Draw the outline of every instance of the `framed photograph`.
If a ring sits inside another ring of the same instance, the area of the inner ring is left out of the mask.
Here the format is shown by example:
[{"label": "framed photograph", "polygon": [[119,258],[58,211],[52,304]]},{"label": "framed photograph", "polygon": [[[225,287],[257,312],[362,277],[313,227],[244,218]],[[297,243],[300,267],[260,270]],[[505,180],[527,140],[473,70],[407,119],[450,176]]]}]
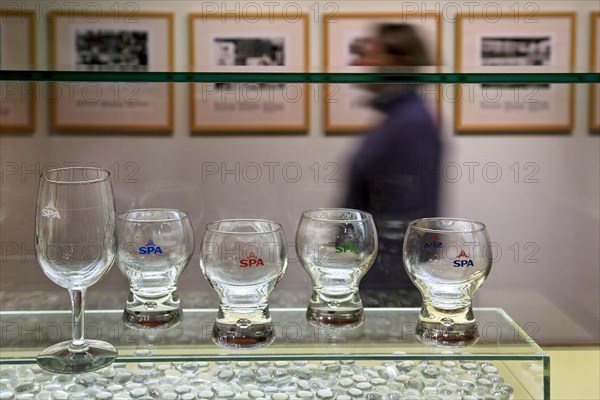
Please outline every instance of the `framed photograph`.
[{"label": "framed photograph", "polygon": [[[591,60],[591,72],[600,73],[600,12],[593,12],[591,15],[591,38],[590,42],[591,46],[590,54]],[[600,108],[600,84],[592,84],[590,87],[590,98],[589,102],[590,106],[589,115],[589,126],[590,130],[596,133],[600,133],[600,111],[597,109]]]},{"label": "framed photograph", "polygon": [[[468,71],[505,73],[510,72],[547,72],[549,67],[556,67],[562,71],[572,71],[574,65],[575,49],[575,14],[568,12],[537,13],[533,16],[516,18],[512,15],[491,19],[483,15],[458,16],[456,27],[456,72]],[[455,127],[457,132],[507,131],[566,132],[571,130],[573,125],[573,88],[571,84],[507,84],[460,85],[456,86]]]},{"label": "framed photograph", "polygon": [[[70,11],[52,13],[49,17],[50,33],[51,67],[61,70],[126,72],[169,71],[173,65],[173,16],[169,13],[136,13],[132,15],[120,15],[113,13],[97,13]],[[167,83],[109,82],[60,82],[52,85],[52,100],[50,104],[51,129],[61,131],[114,131],[137,132],[168,132],[173,130],[173,86]]]},{"label": "framed photograph", "polygon": [[[324,62],[326,71],[335,72],[371,72],[368,67],[355,66],[355,60],[373,37],[376,26],[383,23],[408,24],[415,26],[428,50],[428,56],[436,71],[441,62],[441,38],[440,15],[436,13],[427,13],[406,15],[401,13],[338,13],[324,16]],[[342,133],[364,131],[373,125],[382,116],[368,105],[373,97],[372,93],[360,85],[346,84],[324,84],[325,99],[323,103],[325,131],[329,133]],[[441,103],[439,96],[439,85],[422,85],[420,89],[421,94],[431,107],[433,113],[439,115]]]},{"label": "framed photograph", "polygon": [[[296,18],[280,15],[271,15],[240,18],[231,14],[191,14],[189,18],[190,38],[190,56],[192,71],[232,72],[293,72],[306,71],[308,66],[308,20],[306,15],[300,15]],[[308,84],[211,82],[191,84],[190,105],[191,131],[196,132],[265,132],[308,131],[309,101]]]},{"label": "framed photograph", "polygon": [[[31,11],[12,11],[2,10],[0,14],[0,69],[35,69],[35,13]],[[0,88],[0,128],[0,132],[32,132],[35,128],[35,111],[36,87],[34,82],[0,81]]]}]

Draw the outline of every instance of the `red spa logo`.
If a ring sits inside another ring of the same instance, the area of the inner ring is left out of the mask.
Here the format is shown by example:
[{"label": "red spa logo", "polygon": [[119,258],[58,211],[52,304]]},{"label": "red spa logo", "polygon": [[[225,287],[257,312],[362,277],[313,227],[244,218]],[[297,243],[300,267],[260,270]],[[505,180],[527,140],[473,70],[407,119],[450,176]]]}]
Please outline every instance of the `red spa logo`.
[{"label": "red spa logo", "polygon": [[264,266],[264,262],[263,262],[262,258],[258,258],[254,252],[250,250],[250,252],[246,258],[247,259],[241,259],[240,262],[240,267],[244,268],[249,267],[260,266]]}]

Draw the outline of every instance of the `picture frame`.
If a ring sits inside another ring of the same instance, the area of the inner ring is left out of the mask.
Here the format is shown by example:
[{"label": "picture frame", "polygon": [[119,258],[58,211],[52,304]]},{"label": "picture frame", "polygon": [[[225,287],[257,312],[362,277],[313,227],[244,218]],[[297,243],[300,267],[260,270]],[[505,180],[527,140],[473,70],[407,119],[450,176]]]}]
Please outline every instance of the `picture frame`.
[{"label": "picture frame", "polygon": [[[325,70],[330,72],[354,70],[358,72],[370,72],[370,68],[350,66],[353,49],[357,47],[357,41],[368,39],[368,35],[372,35],[371,28],[375,23],[406,23],[416,26],[422,39],[427,47],[435,71],[439,71],[442,57],[441,46],[442,35],[440,14],[436,12],[424,12],[417,14],[408,14],[393,12],[344,12],[324,16],[323,31],[323,57]],[[327,134],[344,134],[368,130],[380,118],[380,114],[367,105],[374,95],[357,85],[345,84],[324,84],[324,91],[325,95],[323,105],[324,129]],[[441,121],[441,112],[440,85],[421,85],[420,92],[430,107],[432,114],[437,114],[437,121]]]},{"label": "picture frame", "polygon": [[[531,16],[506,15],[491,19],[483,14],[457,15],[456,29],[455,68],[457,72],[469,71],[499,73],[528,71],[533,73],[547,71],[549,66],[565,71],[572,71],[575,63],[575,30],[576,14],[572,12],[541,12]],[[456,85],[455,132],[461,133],[505,132],[558,133],[570,132],[573,127],[574,101],[574,89],[572,84],[486,84],[468,85]]]},{"label": "picture frame", "polygon": [[[590,52],[590,72],[596,73],[600,73],[600,11],[591,12],[591,18],[590,25],[591,29]],[[600,134],[600,112],[598,109],[600,106],[600,84],[590,84],[589,95],[589,103],[590,107],[589,112],[589,130],[594,133]]]},{"label": "picture frame", "polygon": [[[308,69],[309,61],[308,15],[303,13],[294,18],[281,14],[275,14],[266,16],[245,14],[243,19],[233,14],[213,14],[193,13],[189,15],[190,59],[191,71],[234,72],[303,72]],[[212,134],[256,132],[275,133],[306,133],[309,126],[309,84],[257,83],[235,83],[215,82],[211,83],[195,83],[190,85],[190,125],[192,133]]]},{"label": "picture frame", "polygon": [[[117,72],[123,71],[143,74],[147,71],[170,71],[173,67],[173,14],[168,12],[139,12],[133,13],[94,12],[84,11],[55,11],[49,14],[50,46],[50,63],[53,69],[64,70],[102,71]],[[50,126],[53,131],[74,131],[151,133],[172,132],[174,123],[173,96],[173,84],[161,82],[57,82],[51,84]]]},{"label": "picture frame", "polygon": [[[0,10],[0,69],[35,69],[36,65],[35,42],[35,12],[27,10]],[[0,133],[9,132],[33,132],[36,124],[36,84],[31,82],[0,81],[0,92],[4,94],[0,98]],[[20,40],[7,40],[17,36]]]}]

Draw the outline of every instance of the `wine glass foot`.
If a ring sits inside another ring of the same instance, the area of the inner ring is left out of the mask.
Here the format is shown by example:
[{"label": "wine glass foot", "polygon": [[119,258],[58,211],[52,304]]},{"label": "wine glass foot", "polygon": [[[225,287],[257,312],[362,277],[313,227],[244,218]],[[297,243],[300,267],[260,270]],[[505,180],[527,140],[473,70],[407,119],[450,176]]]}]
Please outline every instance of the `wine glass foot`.
[{"label": "wine glass foot", "polygon": [[275,330],[272,323],[249,324],[246,326],[239,326],[242,324],[227,324],[215,322],[212,335],[214,343],[222,347],[238,349],[255,349],[265,347],[271,344],[275,338]]},{"label": "wine glass foot", "polygon": [[416,328],[416,336],[423,343],[440,347],[465,347],[473,345],[478,341],[479,337],[477,326],[475,323],[457,324],[450,326],[439,323],[419,321]]},{"label": "wine glass foot", "polygon": [[37,358],[37,364],[42,368],[51,372],[65,374],[72,374],[90,372],[103,368],[113,363],[117,356],[117,351],[115,347],[106,342],[98,340],[85,340],[89,348],[83,352],[73,352],[69,350],[71,342],[67,341],[56,344],[47,348],[40,353]]},{"label": "wine glass foot", "polygon": [[309,306],[306,315],[308,321],[311,325],[316,327],[329,326],[333,326],[346,329],[356,328],[362,325],[364,321],[364,312],[363,308],[351,310],[333,310],[329,309],[325,310],[321,310]]},{"label": "wine glass foot", "polygon": [[132,311],[125,308],[123,315],[123,320],[126,325],[127,326],[134,329],[166,329],[177,326],[181,321],[183,317],[183,312],[181,308],[151,312]]}]

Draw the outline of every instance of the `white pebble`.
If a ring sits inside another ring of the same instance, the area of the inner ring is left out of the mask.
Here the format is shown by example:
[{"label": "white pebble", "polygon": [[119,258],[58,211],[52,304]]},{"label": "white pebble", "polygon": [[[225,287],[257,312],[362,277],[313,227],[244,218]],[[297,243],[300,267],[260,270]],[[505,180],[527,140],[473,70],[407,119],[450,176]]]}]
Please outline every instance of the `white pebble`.
[{"label": "white pebble", "polygon": [[249,392],[249,396],[252,398],[259,398],[264,396],[265,395],[264,392],[263,392],[259,390],[252,390]]},{"label": "white pebble", "polygon": [[334,396],[333,392],[329,389],[322,389],[317,391],[317,396],[321,398],[331,398]]},{"label": "white pebble", "polygon": [[494,374],[498,372],[498,370],[495,366],[491,365],[484,367],[483,370],[486,373],[490,374]]},{"label": "white pebble", "polygon": [[67,400],[69,397],[68,393],[65,392],[61,390],[58,390],[53,392],[52,397],[55,400]]},{"label": "white pebble", "polygon": [[352,379],[348,378],[343,378],[339,380],[339,382],[340,386],[344,387],[348,387],[353,385],[354,381]]}]

